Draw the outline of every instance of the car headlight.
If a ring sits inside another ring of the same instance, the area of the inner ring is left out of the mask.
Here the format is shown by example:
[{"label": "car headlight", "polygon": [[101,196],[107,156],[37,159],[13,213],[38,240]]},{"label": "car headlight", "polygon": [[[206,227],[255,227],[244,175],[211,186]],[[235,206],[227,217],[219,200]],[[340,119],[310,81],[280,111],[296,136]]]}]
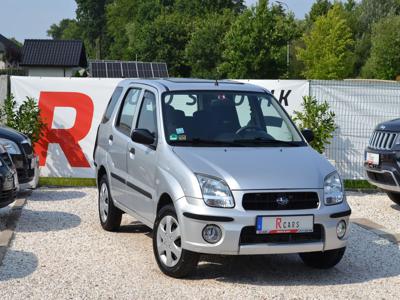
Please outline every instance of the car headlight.
[{"label": "car headlight", "polygon": [[221,179],[205,175],[200,174],[196,174],[197,178],[199,182],[205,204],[212,207],[227,208],[234,208],[235,204],[232,194],[228,185]]},{"label": "car headlight", "polygon": [[8,139],[2,138],[0,138],[0,144],[6,149],[9,154],[21,154],[21,152],[17,144],[14,142]]},{"label": "car headlight", "polygon": [[333,172],[326,177],[324,183],[324,201],[325,205],[333,205],[338,204],[343,202],[344,196],[343,185],[340,177],[338,173],[337,172]]}]

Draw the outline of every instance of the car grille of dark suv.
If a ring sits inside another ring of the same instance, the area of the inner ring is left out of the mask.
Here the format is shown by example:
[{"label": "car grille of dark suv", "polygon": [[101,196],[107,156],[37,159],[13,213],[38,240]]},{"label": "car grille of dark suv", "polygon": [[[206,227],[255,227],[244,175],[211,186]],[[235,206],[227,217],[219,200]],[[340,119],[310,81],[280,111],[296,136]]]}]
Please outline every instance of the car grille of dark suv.
[{"label": "car grille of dark suv", "polygon": [[[288,210],[311,209],[318,208],[319,202],[318,194],[314,192],[287,192],[283,193],[248,193],[244,195],[242,201],[242,205],[245,210]],[[284,198],[288,200],[287,205],[279,204],[278,198]]]},{"label": "car grille of dark suv", "polygon": [[8,153],[3,153],[2,152],[1,157],[6,164],[10,167],[13,165],[11,164],[13,164],[11,159]]},{"label": "car grille of dark suv", "polygon": [[313,232],[307,233],[294,233],[272,234],[256,234],[256,226],[248,226],[243,228],[240,235],[240,245],[258,244],[265,243],[285,243],[289,244],[294,243],[317,242],[322,241],[323,237],[323,230],[322,225],[318,224],[314,224]]},{"label": "car grille of dark suv", "polygon": [[369,143],[369,147],[373,149],[388,150],[390,150],[393,146],[394,142],[396,141],[397,133],[390,132],[376,131],[375,131],[370,139]]},{"label": "car grille of dark suv", "polygon": [[5,202],[11,199],[11,198],[15,198],[16,196],[16,189],[10,189],[12,190],[5,191],[1,191],[0,194],[0,202]]},{"label": "car grille of dark suv", "polygon": [[392,186],[396,186],[397,185],[393,177],[390,173],[384,172],[386,173],[380,173],[367,171],[367,175],[369,179],[375,182],[383,184]]},{"label": "car grille of dark suv", "polygon": [[33,150],[30,144],[28,143],[21,143],[21,145],[26,155],[31,155],[33,152]]}]

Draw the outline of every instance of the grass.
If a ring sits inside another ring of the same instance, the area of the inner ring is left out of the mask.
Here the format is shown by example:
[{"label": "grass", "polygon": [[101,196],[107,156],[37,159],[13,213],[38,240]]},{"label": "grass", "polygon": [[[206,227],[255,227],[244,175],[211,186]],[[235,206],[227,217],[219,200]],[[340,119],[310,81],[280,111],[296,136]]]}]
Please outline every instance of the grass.
[{"label": "grass", "polygon": [[[95,186],[96,184],[95,178],[71,178],[49,177],[41,177],[39,181],[39,186],[59,186],[72,187]],[[370,184],[365,180],[344,180],[345,189],[355,189],[366,190],[377,189],[376,187]]]},{"label": "grass", "polygon": [[95,186],[97,181],[93,178],[74,178],[52,177],[40,177],[39,182],[39,186],[53,186],[74,187],[80,187]]},{"label": "grass", "polygon": [[373,189],[377,189],[377,187],[372,185],[366,180],[344,180],[344,185],[346,190],[351,189],[359,189],[364,190],[368,189],[369,190]]}]

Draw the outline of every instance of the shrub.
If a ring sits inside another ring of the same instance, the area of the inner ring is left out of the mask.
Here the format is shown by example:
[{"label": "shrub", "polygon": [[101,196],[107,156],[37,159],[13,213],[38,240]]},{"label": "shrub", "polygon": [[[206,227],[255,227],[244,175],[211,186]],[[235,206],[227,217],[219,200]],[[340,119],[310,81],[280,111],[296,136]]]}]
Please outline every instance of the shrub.
[{"label": "shrub", "polygon": [[330,144],[334,132],[336,128],[335,122],[334,120],[335,116],[334,112],[330,111],[329,103],[325,102],[319,103],[315,97],[308,96],[304,96],[302,105],[303,111],[296,111],[295,110],[293,120],[301,130],[305,129],[309,129],[313,131],[314,135],[314,140],[310,143],[313,148],[320,153],[324,153],[326,145]]},{"label": "shrub", "polygon": [[14,129],[24,134],[29,137],[33,144],[37,142],[42,135],[42,130],[45,125],[41,118],[40,114],[40,110],[38,106],[37,101],[33,98],[27,97],[27,99],[18,107],[17,103],[12,95],[5,99],[3,107],[0,107],[0,122],[4,125]]}]

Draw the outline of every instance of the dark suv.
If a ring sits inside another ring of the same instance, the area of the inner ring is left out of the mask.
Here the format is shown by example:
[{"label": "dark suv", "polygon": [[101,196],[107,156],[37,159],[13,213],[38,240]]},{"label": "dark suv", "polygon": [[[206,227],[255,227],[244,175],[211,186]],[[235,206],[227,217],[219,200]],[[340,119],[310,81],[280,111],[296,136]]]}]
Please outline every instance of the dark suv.
[{"label": "dark suv", "polygon": [[370,138],[368,146],[365,151],[365,161],[364,165],[369,182],[385,191],[391,200],[400,205],[400,119],[395,119],[378,125]]},{"label": "dark suv", "polygon": [[10,155],[15,166],[18,176],[18,180],[22,188],[24,184],[29,184],[35,180],[35,173],[37,166],[37,159],[33,151],[32,147],[31,142],[28,137],[21,133],[13,129],[6,127],[0,126],[0,143],[7,151]]}]

